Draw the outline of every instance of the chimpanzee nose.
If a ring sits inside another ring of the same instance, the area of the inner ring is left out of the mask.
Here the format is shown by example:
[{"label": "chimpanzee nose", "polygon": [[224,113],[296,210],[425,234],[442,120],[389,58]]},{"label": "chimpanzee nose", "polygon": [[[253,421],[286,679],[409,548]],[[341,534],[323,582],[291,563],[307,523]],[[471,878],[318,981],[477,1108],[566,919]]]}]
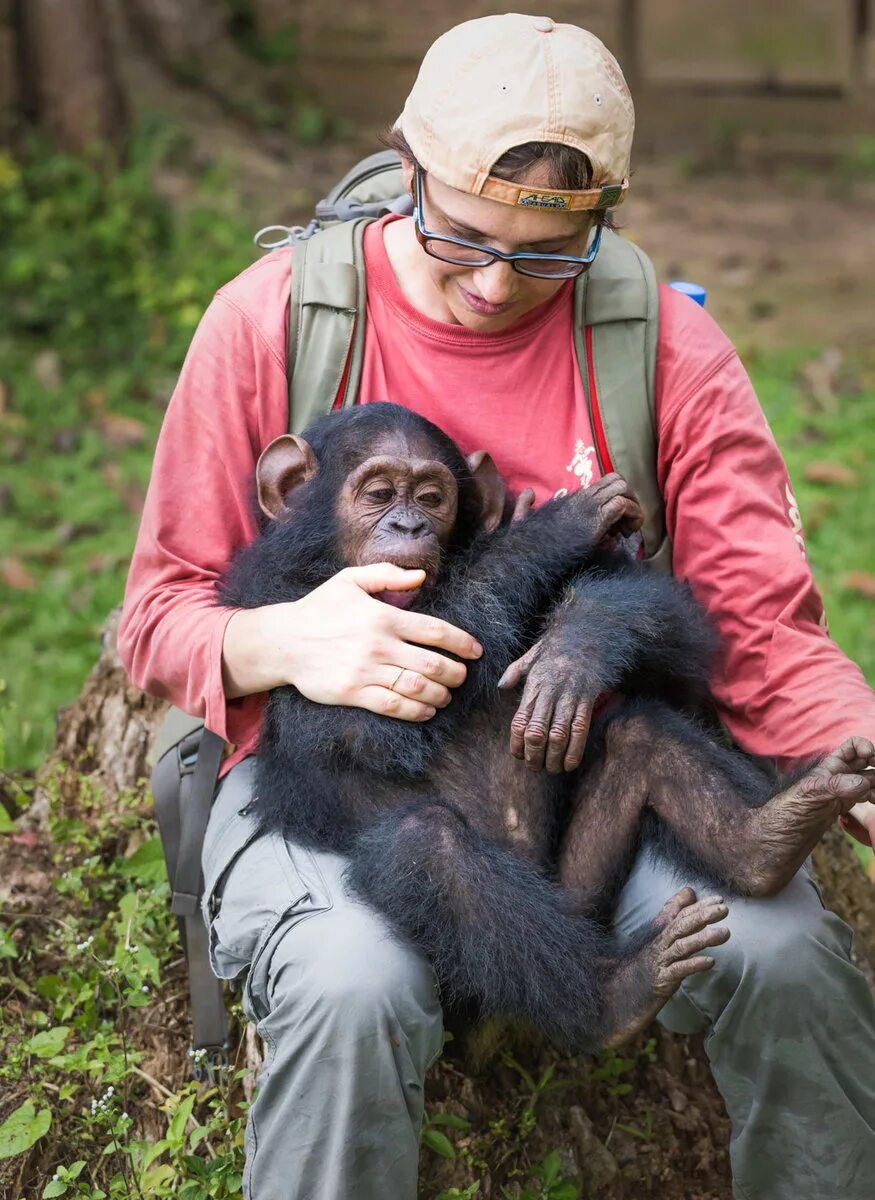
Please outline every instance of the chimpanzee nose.
[{"label": "chimpanzee nose", "polygon": [[389,527],[395,532],[412,537],[418,537],[427,527],[427,523],[419,514],[406,510],[395,514],[389,523]]}]

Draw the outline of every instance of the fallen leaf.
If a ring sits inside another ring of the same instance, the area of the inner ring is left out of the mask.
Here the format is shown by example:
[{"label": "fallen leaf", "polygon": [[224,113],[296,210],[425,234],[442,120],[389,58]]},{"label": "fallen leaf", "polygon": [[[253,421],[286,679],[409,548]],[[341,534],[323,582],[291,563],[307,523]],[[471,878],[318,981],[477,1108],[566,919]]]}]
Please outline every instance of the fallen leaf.
[{"label": "fallen leaf", "polygon": [[106,412],[101,414],[98,420],[98,426],[106,441],[112,445],[123,448],[140,445],[145,440],[146,430],[143,422],[135,418],[111,412]]},{"label": "fallen leaf", "polygon": [[22,845],[32,849],[36,847],[39,843],[39,836],[35,831],[29,830],[13,833],[11,837],[11,841],[16,844]]},{"label": "fallen leaf", "polygon": [[6,587],[15,590],[33,590],[36,586],[36,580],[21,560],[15,557],[5,557],[0,562],[0,579]]},{"label": "fallen leaf", "polygon": [[40,352],[34,359],[32,365],[33,373],[41,384],[49,390],[59,390],[62,384],[62,366],[60,356],[56,351],[50,349]]},{"label": "fallen leaf", "polygon": [[843,463],[823,460],[810,462],[804,469],[804,478],[809,482],[841,486],[853,486],[859,482],[857,473]]},{"label": "fallen leaf", "polygon": [[848,573],[843,580],[844,587],[851,592],[869,599],[875,600],[875,575],[861,571]]},{"label": "fallen leaf", "polygon": [[802,380],[809,394],[819,408],[831,412],[835,406],[839,372],[842,365],[842,353],[835,347],[828,347],[821,357],[806,364],[801,373]]},{"label": "fallen leaf", "polygon": [[69,454],[75,452],[79,444],[79,431],[69,428],[63,428],[55,431],[51,440],[52,448],[55,453],[62,454]]},{"label": "fallen leaf", "polygon": [[84,400],[84,404],[87,409],[93,413],[103,412],[106,408],[107,400],[106,392],[102,389],[98,388],[91,388],[85,393]]},{"label": "fallen leaf", "polygon": [[89,573],[96,574],[100,574],[104,572],[112,565],[113,559],[109,555],[101,553],[97,553],[90,556],[86,561],[86,566]]}]

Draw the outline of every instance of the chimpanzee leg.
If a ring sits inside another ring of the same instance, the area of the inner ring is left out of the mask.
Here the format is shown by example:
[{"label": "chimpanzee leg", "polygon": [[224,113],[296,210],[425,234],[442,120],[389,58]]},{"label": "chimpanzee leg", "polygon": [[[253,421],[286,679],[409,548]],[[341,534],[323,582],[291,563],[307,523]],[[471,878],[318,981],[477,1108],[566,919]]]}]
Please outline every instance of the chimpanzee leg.
[{"label": "chimpanzee leg", "polygon": [[427,800],[391,811],[358,838],[346,876],[348,886],[387,918],[397,931],[424,951],[435,971],[445,1000],[477,1001],[483,1013],[521,1016],[563,1049],[580,1052],[629,1032],[653,1016],[688,975],[708,968],[713,960],[689,956],[726,939],[725,930],[708,928],[726,914],[715,898],[697,903],[690,888],[673,897],[639,943],[620,958],[602,927],[575,912],[570,897],[531,862],[485,839],[454,808],[439,800]]},{"label": "chimpanzee leg", "polygon": [[627,744],[613,733],[623,726],[612,720],[603,728],[594,731],[592,740],[598,739],[598,745],[590,747],[591,762],[584,767],[575,799],[575,809],[562,843],[559,858],[559,876],[563,886],[576,894],[579,911],[604,918],[609,915],[619,890],[630,871],[639,846],[643,815],[648,802],[650,783],[648,771],[630,767]]},{"label": "chimpanzee leg", "polygon": [[[591,844],[583,854],[579,880],[574,879],[574,859],[564,863],[563,879],[584,887],[596,877],[596,855],[620,841],[620,831],[596,831],[596,824],[612,823],[619,804],[626,833],[622,860],[615,849],[611,867],[619,877],[636,845],[630,833],[636,808],[640,814],[642,789],[646,791],[646,805],[658,818],[658,842],[670,861],[699,876],[748,895],[773,895],[788,883],[831,823],[872,792],[875,776],[864,768],[875,764],[875,747],[864,738],[853,738],[785,788],[776,791],[774,781],[745,755],[722,748],[691,720],[655,702],[635,702],[606,717],[602,760],[593,772],[585,771],[581,781],[581,800],[571,833],[579,852],[584,832],[573,827],[578,820],[586,827]],[[631,777],[622,796],[623,764]]]}]

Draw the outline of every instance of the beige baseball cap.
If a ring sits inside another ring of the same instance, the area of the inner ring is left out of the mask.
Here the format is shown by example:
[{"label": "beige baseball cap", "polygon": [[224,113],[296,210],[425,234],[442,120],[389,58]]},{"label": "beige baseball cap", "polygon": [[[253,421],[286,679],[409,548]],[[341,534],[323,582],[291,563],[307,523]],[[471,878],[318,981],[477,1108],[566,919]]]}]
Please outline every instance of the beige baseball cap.
[{"label": "beige baseball cap", "polygon": [[[510,13],[471,20],[449,30],[429,48],[397,124],[422,167],[450,187],[505,203],[527,207],[576,210],[613,207],[625,198],[635,117],[632,100],[618,63],[598,38],[577,26],[554,22],[551,18]],[[593,186],[586,190],[531,189],[490,175],[490,168],[508,149],[533,141],[558,142],[584,152],[593,164]]]}]

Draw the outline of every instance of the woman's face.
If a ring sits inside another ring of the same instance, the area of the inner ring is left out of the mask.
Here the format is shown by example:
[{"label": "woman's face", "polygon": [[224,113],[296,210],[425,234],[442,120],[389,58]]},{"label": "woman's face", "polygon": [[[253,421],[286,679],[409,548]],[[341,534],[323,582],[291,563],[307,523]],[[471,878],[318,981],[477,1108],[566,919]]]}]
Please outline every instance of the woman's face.
[{"label": "woman's face", "polygon": [[[520,251],[584,255],[593,219],[585,213],[520,208],[456,190],[428,175],[423,175],[423,221],[428,230],[479,242],[510,253]],[[531,278],[514,270],[510,264],[498,260],[485,267],[459,266],[437,260],[420,248],[417,268],[427,275],[429,285],[438,293],[448,321],[482,332],[500,331],[552,297],[568,280]],[[536,168],[521,183],[534,188],[551,186],[545,168]]]}]

